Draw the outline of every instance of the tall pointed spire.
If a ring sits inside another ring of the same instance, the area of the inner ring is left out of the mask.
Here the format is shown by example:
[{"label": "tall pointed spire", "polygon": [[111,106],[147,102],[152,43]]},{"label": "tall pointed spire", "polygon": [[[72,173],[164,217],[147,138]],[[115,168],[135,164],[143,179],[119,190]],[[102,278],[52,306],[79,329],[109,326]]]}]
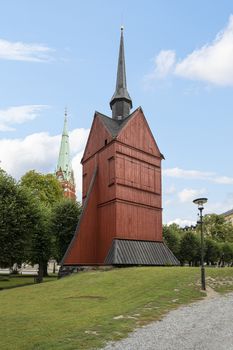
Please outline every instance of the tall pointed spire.
[{"label": "tall pointed spire", "polygon": [[63,135],[68,136],[68,132],[67,121],[67,107],[65,107],[64,116],[64,122],[63,131]]},{"label": "tall pointed spire", "polygon": [[74,176],[71,164],[70,158],[69,137],[67,123],[67,108],[65,108],[64,123],[62,136],[61,140],[60,149],[57,167],[56,172],[56,176],[59,181],[60,182],[64,192],[64,196],[70,198],[74,200],[76,199],[75,189],[75,185]]},{"label": "tall pointed spire", "polygon": [[127,90],[126,76],[125,61],[124,48],[124,44],[123,27],[121,27],[121,34],[119,54],[118,63],[117,76],[116,85],[116,89],[114,94],[110,102],[110,106],[112,110],[112,118],[115,119],[120,120],[126,118],[130,114],[130,110],[132,107],[132,101],[129,94]]},{"label": "tall pointed spire", "polygon": [[64,180],[70,180],[72,175],[72,169],[70,159],[69,139],[67,124],[67,109],[65,109],[64,123],[62,137],[60,146],[59,159],[58,157],[57,171],[61,171],[63,175]]}]

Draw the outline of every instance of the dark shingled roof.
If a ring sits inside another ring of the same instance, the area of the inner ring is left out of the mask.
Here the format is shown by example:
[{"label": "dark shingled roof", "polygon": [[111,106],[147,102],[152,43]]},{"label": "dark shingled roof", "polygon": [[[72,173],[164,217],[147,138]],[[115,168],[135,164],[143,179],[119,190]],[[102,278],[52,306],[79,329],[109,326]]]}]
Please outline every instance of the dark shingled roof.
[{"label": "dark shingled roof", "polygon": [[111,247],[105,260],[105,265],[147,265],[151,266],[155,265],[159,266],[166,265],[179,265],[180,263],[167,246],[162,242],[148,241],[130,240],[118,239],[114,239],[112,243]]},{"label": "dark shingled roof", "polygon": [[122,120],[119,120],[113,119],[98,112],[95,113],[99,116],[106,127],[108,131],[109,131],[113,138],[116,138],[122,129],[128,122],[133,116],[134,114],[138,109],[135,110],[135,111],[131,113],[128,117]]}]

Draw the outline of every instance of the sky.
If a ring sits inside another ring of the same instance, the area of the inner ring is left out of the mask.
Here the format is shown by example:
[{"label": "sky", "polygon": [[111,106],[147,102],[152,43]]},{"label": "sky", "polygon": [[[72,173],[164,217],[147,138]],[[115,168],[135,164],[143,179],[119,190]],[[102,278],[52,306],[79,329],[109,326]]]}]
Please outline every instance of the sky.
[{"label": "sky", "polygon": [[143,0],[84,0],[42,0],[38,1],[22,0],[0,0],[0,166],[18,180],[26,172],[32,169],[44,173],[55,172],[64,118],[64,110],[67,106],[72,163],[75,174],[79,200],[81,197],[81,169],[80,162],[95,111],[111,116],[109,103],[115,88],[115,84],[121,25],[124,26],[125,49],[128,90],[133,101],[133,108],[142,107],[156,141],[165,158],[163,162],[163,222],[168,224],[174,222],[182,226],[196,223],[198,210],[192,202],[196,197],[208,197],[208,202],[205,206],[205,213],[222,213],[233,208],[233,164],[231,160],[233,144],[233,4],[231,0],[212,1],[208,0]]}]

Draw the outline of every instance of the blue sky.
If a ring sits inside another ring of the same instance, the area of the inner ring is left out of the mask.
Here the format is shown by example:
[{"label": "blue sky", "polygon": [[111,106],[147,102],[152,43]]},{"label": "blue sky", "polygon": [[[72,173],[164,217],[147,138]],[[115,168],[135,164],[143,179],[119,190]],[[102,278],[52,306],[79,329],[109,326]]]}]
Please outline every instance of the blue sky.
[{"label": "blue sky", "polygon": [[156,0],[138,1],[132,0],[116,1],[42,0],[38,1],[20,0],[1,1],[0,16],[0,154],[1,166],[17,179],[29,169],[35,169],[42,172],[54,171],[57,160],[65,105],[68,109],[70,136],[73,164],[80,193],[81,184],[81,168],[79,164],[95,109],[110,116],[109,101],[114,91],[121,24],[125,29],[125,44],[128,88],[135,109],[141,105],[161,151],[166,156],[163,165],[163,194],[164,222],[190,223],[196,221],[196,209],[192,203],[193,198],[206,195],[209,199],[205,212],[223,212],[233,207],[233,164],[231,160],[233,144],[232,138],[233,120],[233,1]]}]

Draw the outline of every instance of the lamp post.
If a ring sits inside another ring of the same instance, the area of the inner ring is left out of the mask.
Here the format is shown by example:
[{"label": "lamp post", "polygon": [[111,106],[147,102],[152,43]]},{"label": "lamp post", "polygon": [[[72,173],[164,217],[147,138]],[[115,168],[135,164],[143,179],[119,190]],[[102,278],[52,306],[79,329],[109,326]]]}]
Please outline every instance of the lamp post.
[{"label": "lamp post", "polygon": [[202,212],[204,208],[204,203],[206,203],[208,199],[206,198],[200,198],[193,200],[193,203],[197,205],[198,205],[198,209],[200,212],[200,217],[201,235],[201,286],[202,290],[206,290],[205,281],[205,277],[204,258],[204,246],[203,227],[203,217]]}]

